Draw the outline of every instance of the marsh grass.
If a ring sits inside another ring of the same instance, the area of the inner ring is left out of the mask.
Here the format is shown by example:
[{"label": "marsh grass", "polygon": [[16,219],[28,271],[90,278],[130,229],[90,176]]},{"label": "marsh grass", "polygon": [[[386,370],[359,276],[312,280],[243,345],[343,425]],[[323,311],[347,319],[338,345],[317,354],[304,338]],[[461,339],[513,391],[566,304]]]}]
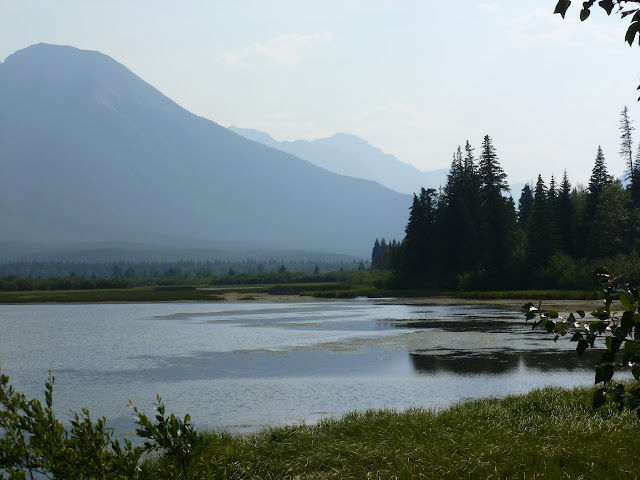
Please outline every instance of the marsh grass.
[{"label": "marsh grass", "polygon": [[533,299],[540,300],[595,300],[604,298],[604,294],[600,291],[578,290],[522,290],[520,291],[479,291],[457,292],[450,294],[457,298],[466,299],[492,300],[509,299],[518,299],[529,300]]},{"label": "marsh grass", "polygon": [[381,479],[444,478],[503,479],[507,478],[548,479],[614,478],[631,479],[640,476],[640,460],[636,446],[640,431],[640,421],[635,413],[627,411],[620,413],[608,405],[597,411],[591,409],[592,388],[572,389],[546,388],[519,396],[510,396],[500,400],[479,400],[454,406],[440,412],[412,409],[401,412],[386,410],[351,413],[340,419],[327,419],[314,426],[291,426],[268,429],[249,436],[209,435],[207,458],[225,465],[229,478],[300,479]]},{"label": "marsh grass", "polygon": [[224,298],[211,291],[195,289],[159,289],[148,287],[148,288],[88,290],[29,291],[11,292],[0,292],[0,303],[82,303],[105,302],[152,302],[175,301],[218,301]]}]

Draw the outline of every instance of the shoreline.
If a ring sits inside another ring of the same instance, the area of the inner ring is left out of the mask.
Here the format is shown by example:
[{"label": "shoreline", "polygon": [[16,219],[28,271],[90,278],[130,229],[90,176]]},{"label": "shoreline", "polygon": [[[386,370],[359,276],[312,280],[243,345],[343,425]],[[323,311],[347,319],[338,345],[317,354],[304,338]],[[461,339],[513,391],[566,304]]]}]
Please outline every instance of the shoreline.
[{"label": "shoreline", "polygon": [[[522,306],[530,301],[536,304],[540,301],[534,298],[528,300],[522,299],[465,299],[447,296],[435,296],[433,297],[393,297],[373,298],[361,297],[378,304],[385,305],[441,306],[450,305],[463,305],[487,307],[510,311],[522,311]],[[248,303],[298,303],[321,302],[347,302],[354,299],[323,298],[295,295],[277,295],[266,293],[225,292],[219,295],[220,299],[208,300],[213,303],[231,303],[235,302]],[[1,305],[72,305],[146,303],[200,303],[207,302],[207,300],[176,299],[174,300],[115,300],[76,302],[56,302],[50,301],[36,302],[2,302]],[[574,312],[579,309],[589,313],[603,305],[603,300],[543,300],[541,304],[543,309],[549,311],[553,310],[562,313]]]}]

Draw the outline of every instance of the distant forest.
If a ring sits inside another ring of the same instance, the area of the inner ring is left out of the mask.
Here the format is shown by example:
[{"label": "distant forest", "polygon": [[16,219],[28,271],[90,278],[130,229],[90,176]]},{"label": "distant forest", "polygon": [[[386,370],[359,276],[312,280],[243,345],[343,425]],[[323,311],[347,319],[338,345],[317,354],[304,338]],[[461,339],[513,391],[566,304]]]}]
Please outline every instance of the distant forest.
[{"label": "distant forest", "polygon": [[520,193],[518,204],[508,195],[508,185],[490,136],[485,136],[477,158],[469,142],[455,151],[445,186],[438,193],[433,189],[423,189],[414,196],[405,238],[400,242],[375,239],[372,254],[372,268],[393,270],[391,283],[396,287],[416,287],[434,289],[494,290],[531,288],[588,289],[595,287],[591,269],[606,263],[637,285],[640,280],[640,145],[634,157],[632,149],[633,126],[625,106],[620,119],[621,145],[619,153],[627,163],[625,183],[608,175],[604,154],[599,146],[588,186],[573,186],[565,171],[560,180],[553,176],[546,182],[539,174],[535,185],[526,184]]},{"label": "distant forest", "polygon": [[200,261],[187,260],[171,262],[132,262],[128,261],[106,262],[30,261],[0,263],[0,291],[51,290],[77,290],[113,288],[129,288],[134,286],[153,285],[161,286],[168,285],[203,284],[220,285],[270,283],[294,283],[298,281],[345,281],[340,272],[364,270],[370,267],[369,262],[359,261],[329,261],[291,260],[287,261],[274,259],[263,261],[248,259],[243,261],[204,260]]}]

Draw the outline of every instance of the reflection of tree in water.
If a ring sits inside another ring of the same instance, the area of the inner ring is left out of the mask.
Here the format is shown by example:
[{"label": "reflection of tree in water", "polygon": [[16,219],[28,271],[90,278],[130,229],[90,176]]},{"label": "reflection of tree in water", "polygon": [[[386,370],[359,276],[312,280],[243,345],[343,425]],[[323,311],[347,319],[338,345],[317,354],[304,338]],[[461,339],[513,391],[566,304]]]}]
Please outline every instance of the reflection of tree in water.
[{"label": "reflection of tree in water", "polygon": [[504,351],[478,352],[462,351],[444,354],[418,353],[410,353],[410,359],[415,370],[420,373],[436,373],[449,372],[459,374],[503,374],[520,369],[535,370],[546,372],[574,370],[590,370],[602,353],[596,350],[588,350],[582,358],[578,357],[574,349],[570,350],[552,351],[548,350],[538,351]]}]

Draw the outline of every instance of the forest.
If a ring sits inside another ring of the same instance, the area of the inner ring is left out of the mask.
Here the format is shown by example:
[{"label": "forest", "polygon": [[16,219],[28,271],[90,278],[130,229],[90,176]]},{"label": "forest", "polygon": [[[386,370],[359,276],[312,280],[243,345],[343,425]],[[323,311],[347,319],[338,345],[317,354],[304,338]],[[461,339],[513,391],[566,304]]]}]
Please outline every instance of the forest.
[{"label": "forest", "polygon": [[372,268],[393,271],[389,286],[435,289],[485,290],[494,289],[506,290],[547,288],[568,289],[588,289],[596,287],[591,270],[605,263],[632,282],[640,283],[640,147],[633,153],[633,125],[625,106],[620,115],[620,154],[628,165],[623,179],[615,179],[608,173],[603,150],[598,146],[588,186],[573,185],[565,170],[560,179],[552,175],[547,182],[539,174],[535,185],[526,184],[520,193],[517,205],[510,195],[506,176],[490,136],[484,136],[478,155],[469,142],[455,151],[446,183],[439,191],[424,188],[414,196],[403,241],[376,239],[372,251]]}]

